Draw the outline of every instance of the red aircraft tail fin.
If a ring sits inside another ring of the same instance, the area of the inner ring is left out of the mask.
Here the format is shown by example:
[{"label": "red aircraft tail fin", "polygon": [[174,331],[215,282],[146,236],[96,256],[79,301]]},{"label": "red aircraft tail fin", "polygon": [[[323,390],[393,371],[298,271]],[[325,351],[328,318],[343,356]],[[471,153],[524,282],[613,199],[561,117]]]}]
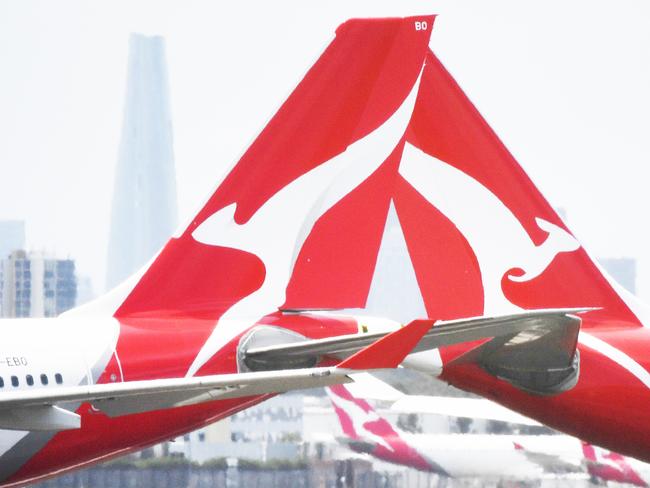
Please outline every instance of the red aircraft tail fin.
[{"label": "red aircraft tail fin", "polygon": [[407,129],[416,101],[435,16],[419,16],[410,18],[356,19],[344,23],[335,31],[337,35],[187,227],[173,237],[145,269],[109,295],[75,313],[112,314],[123,323],[138,321],[138,327],[160,327],[163,320],[175,328],[177,318],[196,320],[205,325],[195,334],[199,352],[188,372],[194,375],[206,361],[260,318],[283,309],[307,309],[363,307],[367,297]]},{"label": "red aircraft tail fin", "polygon": [[630,308],[635,306],[633,299],[610,282],[593,261],[434,54],[429,51],[422,77],[420,91],[407,134],[394,196],[395,205],[428,314],[444,319],[464,316],[505,314],[514,310],[577,307],[596,307],[600,309],[585,316],[583,327],[588,328],[595,324],[588,317],[597,317],[599,325],[615,319],[618,326],[625,323],[636,326],[638,322]]},{"label": "red aircraft tail fin", "polygon": [[600,448],[582,441],[583,452],[587,461],[587,469],[592,478],[619,483],[629,484],[642,487],[646,487],[649,485],[645,481],[630,464],[629,459],[617,453]]},{"label": "red aircraft tail fin", "polygon": [[331,401],[340,423],[343,433],[349,439],[348,446],[357,451],[367,453],[382,460],[412,467],[420,470],[431,471],[446,474],[442,468],[429,459],[421,455],[387,419],[379,415],[365,399],[355,397],[344,385],[336,385],[325,388]]},{"label": "red aircraft tail fin", "polygon": [[[390,197],[386,191],[392,183],[419,88],[419,83],[435,16],[420,16],[408,18],[354,19],[339,25],[334,39],[187,227],[173,237],[145,270],[102,303],[104,312],[113,312],[117,318],[176,315],[216,320],[234,306],[240,314],[269,314],[280,308],[331,308],[364,306]],[[343,258],[353,255],[356,262],[324,267],[332,237],[350,249]],[[311,260],[300,252],[319,255]]]}]

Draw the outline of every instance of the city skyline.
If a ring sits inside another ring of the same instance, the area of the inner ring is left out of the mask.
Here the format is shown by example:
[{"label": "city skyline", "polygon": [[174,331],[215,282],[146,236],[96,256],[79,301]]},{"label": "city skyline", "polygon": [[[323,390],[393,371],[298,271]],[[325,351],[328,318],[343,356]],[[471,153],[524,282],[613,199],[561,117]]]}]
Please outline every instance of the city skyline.
[{"label": "city skyline", "polygon": [[26,226],[24,220],[0,220],[0,259],[5,259],[12,251],[24,249],[25,247],[26,233]]},{"label": "city skyline", "polygon": [[74,260],[68,259],[61,259],[36,252],[27,252],[23,250],[13,250],[9,256],[0,259],[0,317],[8,318],[15,317],[55,317],[75,306],[77,297],[77,280]]}]

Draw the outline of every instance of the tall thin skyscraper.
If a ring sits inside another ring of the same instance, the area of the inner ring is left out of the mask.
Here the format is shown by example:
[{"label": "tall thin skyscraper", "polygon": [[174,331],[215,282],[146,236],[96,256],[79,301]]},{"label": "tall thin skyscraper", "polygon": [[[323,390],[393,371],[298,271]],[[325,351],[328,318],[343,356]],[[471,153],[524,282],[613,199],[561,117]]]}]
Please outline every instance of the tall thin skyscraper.
[{"label": "tall thin skyscraper", "polygon": [[175,230],[177,215],[177,204],[170,107],[164,38],[157,36],[149,37],[132,33],[130,40],[129,59],[123,124],[115,179],[107,267],[107,289],[117,285],[144,264],[160,249]]}]

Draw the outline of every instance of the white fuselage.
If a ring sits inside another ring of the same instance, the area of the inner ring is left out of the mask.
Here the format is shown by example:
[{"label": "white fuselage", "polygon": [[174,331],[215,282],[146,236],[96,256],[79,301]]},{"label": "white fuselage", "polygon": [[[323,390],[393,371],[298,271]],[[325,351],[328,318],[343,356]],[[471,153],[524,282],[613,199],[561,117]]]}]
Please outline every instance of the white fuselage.
[{"label": "white fuselage", "polygon": [[[435,435],[402,433],[404,440],[424,457],[434,462],[453,478],[474,477],[528,479],[538,479],[544,475],[544,468],[530,461],[522,452],[515,449],[514,443],[534,437],[530,436],[486,434],[447,434]],[[563,436],[539,436],[534,438],[550,445]]]},{"label": "white fuselage", "polygon": [[[25,391],[41,388],[53,388],[95,383],[114,351],[119,331],[119,324],[113,319],[76,319],[53,318],[49,319],[0,319],[0,329],[2,333],[0,346],[0,391]],[[25,431],[0,429],[0,458],[29,433]],[[122,377],[117,376],[114,381],[121,381]]]}]

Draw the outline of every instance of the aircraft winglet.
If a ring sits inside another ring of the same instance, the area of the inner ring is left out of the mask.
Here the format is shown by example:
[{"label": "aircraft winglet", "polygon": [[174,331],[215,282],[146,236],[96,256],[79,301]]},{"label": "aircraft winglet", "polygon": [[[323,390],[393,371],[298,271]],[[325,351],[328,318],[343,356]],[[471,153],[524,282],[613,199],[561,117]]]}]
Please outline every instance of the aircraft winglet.
[{"label": "aircraft winglet", "polygon": [[349,357],[336,366],[337,368],[356,369],[360,369],[364,370],[371,369],[396,368],[415,347],[423,336],[428,332],[435,322],[434,320],[426,319],[420,319],[411,322],[398,330],[387,335]]}]

